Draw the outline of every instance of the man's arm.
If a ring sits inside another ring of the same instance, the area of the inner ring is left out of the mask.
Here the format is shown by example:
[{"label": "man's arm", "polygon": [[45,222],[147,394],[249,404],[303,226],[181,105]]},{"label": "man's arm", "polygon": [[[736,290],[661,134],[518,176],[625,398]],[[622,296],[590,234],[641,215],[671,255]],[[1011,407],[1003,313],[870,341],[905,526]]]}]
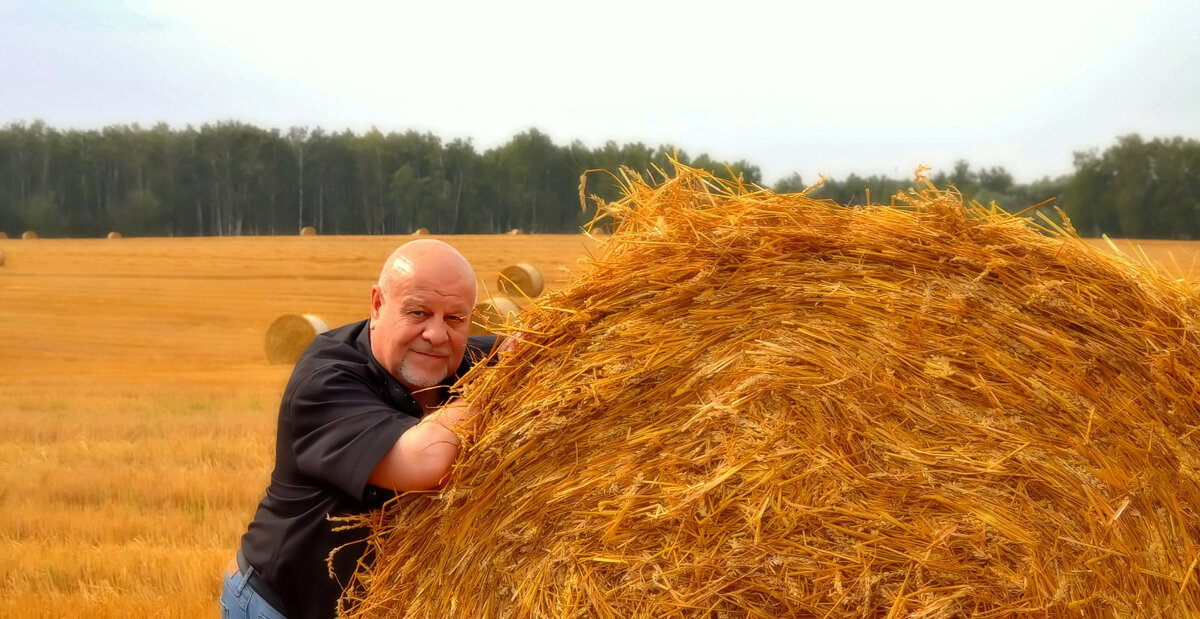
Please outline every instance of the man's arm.
[{"label": "man's arm", "polygon": [[455,399],[436,412],[423,418],[420,422],[403,433],[393,446],[386,452],[368,478],[368,483],[383,488],[400,491],[426,490],[440,485],[449,473],[459,452],[461,441],[455,428],[473,435],[476,422],[474,412],[464,400]]}]

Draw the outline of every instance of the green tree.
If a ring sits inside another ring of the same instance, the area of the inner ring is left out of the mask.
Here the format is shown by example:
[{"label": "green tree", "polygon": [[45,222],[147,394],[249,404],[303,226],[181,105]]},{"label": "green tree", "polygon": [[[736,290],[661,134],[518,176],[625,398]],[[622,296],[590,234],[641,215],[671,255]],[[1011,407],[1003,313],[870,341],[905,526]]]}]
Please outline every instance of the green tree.
[{"label": "green tree", "polygon": [[[620,197],[622,168],[656,181],[670,174],[673,160],[753,185],[762,185],[760,168],[746,161],[722,161],[703,153],[694,158],[670,145],[607,142],[595,149],[576,141],[560,146],[536,128],[520,133],[503,145],[479,154],[467,139],[444,144],[435,134],[413,132],[328,133],[320,128],[264,129],[233,121],[174,130],[162,123],[148,129],[136,125],[114,125],[97,130],[58,130],[37,121],[0,126],[0,228],[13,231],[36,227],[43,234],[98,235],[114,228],[129,234],[294,234],[299,226],[314,225],[324,234],[405,233],[424,226],[439,232],[502,232],[514,227],[539,232],[572,232],[591,219],[591,212],[580,208],[579,179],[585,170],[607,170],[588,175],[585,193],[610,201]],[[974,168],[965,160],[932,177],[936,185],[954,185],[968,199],[1017,211],[1056,197],[1081,233],[1194,239],[1200,232],[1200,142],[1182,138],[1146,140],[1130,134],[1102,152],[1077,152],[1072,175],[1020,184],[1002,167]],[[848,205],[886,201],[898,190],[911,187],[911,180],[851,174],[842,180],[829,179],[812,194]],[[795,173],[776,182],[777,191],[799,191],[806,186]]]},{"label": "green tree", "polygon": [[1195,238],[1200,232],[1200,185],[1195,170],[1200,169],[1200,142],[1180,138],[1146,141],[1136,134],[1119,137],[1117,143],[1099,154],[1094,151],[1075,152],[1075,172],[1066,184],[1063,200],[1064,208],[1081,233],[1130,238]]},{"label": "green tree", "polygon": [[21,228],[34,231],[43,236],[57,236],[65,233],[65,219],[59,211],[55,195],[50,191],[37,191],[22,201],[17,212],[17,216]]},{"label": "green tree", "polygon": [[789,176],[777,181],[773,187],[773,190],[778,193],[799,193],[804,191],[808,186],[802,179],[800,175],[794,172]]},{"label": "green tree", "polygon": [[118,205],[114,207],[110,213],[111,220],[115,229],[120,231],[124,234],[145,235],[151,235],[160,232],[166,220],[166,213],[161,202],[151,190],[135,190],[124,197]]}]

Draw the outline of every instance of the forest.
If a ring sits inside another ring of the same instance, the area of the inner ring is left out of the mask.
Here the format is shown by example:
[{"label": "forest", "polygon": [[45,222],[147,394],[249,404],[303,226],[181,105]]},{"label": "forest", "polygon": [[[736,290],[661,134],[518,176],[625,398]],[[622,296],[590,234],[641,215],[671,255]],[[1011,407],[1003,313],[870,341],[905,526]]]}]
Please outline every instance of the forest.
[{"label": "forest", "polygon": [[[764,187],[759,166],[747,161],[717,161],[704,154],[692,156],[669,145],[609,142],[594,149],[577,142],[559,146],[536,128],[517,134],[501,146],[480,151],[468,140],[445,141],[427,132],[328,132],[320,128],[266,129],[235,121],[179,129],[166,126],[115,125],[96,130],[58,129],[36,122],[12,122],[0,129],[0,229],[11,236],[30,229],[45,237],[98,237],[116,230],[127,236],[291,235],[310,225],[321,234],[407,234],[423,227],[436,234],[501,233],[517,228],[530,233],[576,233],[594,216],[580,205],[579,177],[589,169],[587,192],[608,199],[617,198],[617,185],[608,173],[623,166],[641,172],[657,167],[669,171],[669,159]],[[955,186],[966,198],[1016,211],[1049,200],[1063,209],[1082,236],[1187,239],[1200,238],[1200,141],[1180,137],[1145,139],[1136,134],[1119,137],[1107,148],[1074,153],[1073,173],[1020,184],[1003,167],[974,168],[964,160],[930,178],[937,186]],[[893,193],[912,186],[912,178],[850,175],[843,179],[827,178],[811,195],[848,206],[887,201]],[[793,174],[773,184],[775,191],[800,191],[817,181]]]}]

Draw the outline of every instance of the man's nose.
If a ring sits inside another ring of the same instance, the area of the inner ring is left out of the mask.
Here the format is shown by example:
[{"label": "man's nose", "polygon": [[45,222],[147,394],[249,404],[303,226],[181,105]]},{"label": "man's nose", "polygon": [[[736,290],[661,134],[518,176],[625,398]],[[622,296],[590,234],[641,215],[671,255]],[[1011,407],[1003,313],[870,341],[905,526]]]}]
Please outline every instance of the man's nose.
[{"label": "man's nose", "polygon": [[439,320],[433,320],[427,326],[423,334],[426,340],[435,345],[440,345],[448,340],[448,328]]}]

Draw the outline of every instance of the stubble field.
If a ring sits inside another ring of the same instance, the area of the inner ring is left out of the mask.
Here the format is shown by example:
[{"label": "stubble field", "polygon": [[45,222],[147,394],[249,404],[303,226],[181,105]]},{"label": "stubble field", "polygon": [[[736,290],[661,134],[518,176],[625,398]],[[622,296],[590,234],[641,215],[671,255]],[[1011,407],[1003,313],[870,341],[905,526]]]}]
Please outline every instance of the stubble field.
[{"label": "stubble field", "polygon": [[[0,557],[0,617],[216,616],[220,577],[265,488],[272,463],[276,409],[291,367],[268,364],[263,348],[266,329],[278,314],[293,312],[314,313],[334,326],[366,318],[370,289],[387,254],[407,237],[246,237],[234,238],[0,241],[7,262],[0,269]],[[538,266],[551,288],[563,285],[567,269],[597,244],[582,235],[494,236],[445,237],[471,260],[483,285],[494,291],[498,272],[521,260]]]},{"label": "stubble field", "polygon": [[[271,469],[277,404],[291,367],[268,364],[262,347],[267,326],[279,313],[316,313],[333,326],[365,318],[370,288],[386,255],[408,237],[243,237],[170,239],[0,240],[6,263],[0,267],[0,557],[0,617],[216,616],[221,574],[261,496]],[[482,288],[495,290],[498,271],[514,262],[531,262],[544,273],[548,290],[563,286],[578,259],[596,250],[597,243],[582,235],[438,236],[459,248],[475,266]],[[1200,243],[1138,242],[1147,257],[1173,276],[1195,277]],[[1119,240],[1118,247],[1132,253],[1133,244]]]}]

